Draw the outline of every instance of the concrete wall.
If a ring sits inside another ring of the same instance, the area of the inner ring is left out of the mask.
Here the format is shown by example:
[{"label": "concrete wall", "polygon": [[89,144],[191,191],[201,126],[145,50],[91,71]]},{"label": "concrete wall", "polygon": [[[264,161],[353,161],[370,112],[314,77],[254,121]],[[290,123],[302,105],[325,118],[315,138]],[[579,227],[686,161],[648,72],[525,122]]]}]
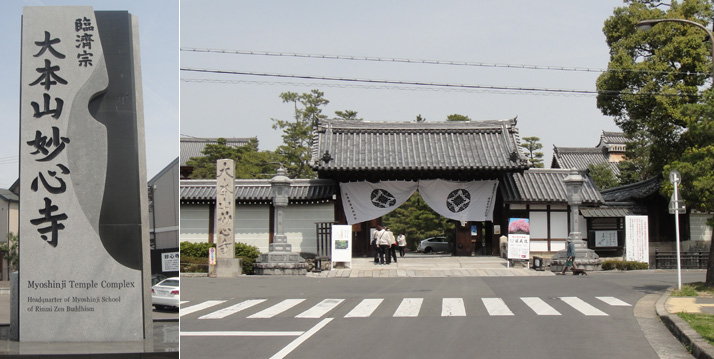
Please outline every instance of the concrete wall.
[{"label": "concrete wall", "polygon": [[177,160],[171,167],[166,169],[156,178],[152,179],[151,183],[154,193],[154,210],[149,213],[150,221],[150,232],[155,234],[155,239],[156,249],[173,248],[178,248],[179,244],[179,164]]}]

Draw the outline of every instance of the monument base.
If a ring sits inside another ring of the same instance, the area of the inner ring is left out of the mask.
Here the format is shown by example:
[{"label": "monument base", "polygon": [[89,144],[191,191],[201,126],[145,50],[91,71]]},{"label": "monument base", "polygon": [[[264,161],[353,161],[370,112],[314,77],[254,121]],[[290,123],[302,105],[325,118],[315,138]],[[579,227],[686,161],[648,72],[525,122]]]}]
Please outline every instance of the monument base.
[{"label": "monument base", "polygon": [[303,262],[304,263],[254,263],[254,273],[257,275],[306,275],[308,264]]},{"label": "monument base", "polygon": [[308,264],[299,254],[290,252],[271,252],[262,254],[257,263],[254,263],[254,273],[257,275],[306,275],[307,273]]},{"label": "monument base", "polygon": [[[601,269],[602,261],[594,250],[587,248],[587,243],[581,240],[574,243],[576,253],[574,263],[575,268],[581,268],[587,271],[600,271]],[[560,250],[551,258],[550,265],[550,270],[553,272],[562,272],[563,269],[567,260],[567,250]]]},{"label": "monument base", "polygon": [[242,258],[217,258],[215,269],[215,277],[220,278],[232,278],[239,277],[242,273]]}]

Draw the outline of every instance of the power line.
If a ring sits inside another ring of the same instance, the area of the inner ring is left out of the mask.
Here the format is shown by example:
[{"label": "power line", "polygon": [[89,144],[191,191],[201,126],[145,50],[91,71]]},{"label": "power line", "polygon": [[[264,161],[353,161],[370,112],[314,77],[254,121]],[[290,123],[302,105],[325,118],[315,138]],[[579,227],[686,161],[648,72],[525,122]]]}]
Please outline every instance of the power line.
[{"label": "power line", "polygon": [[[322,54],[312,54],[269,51],[237,50],[200,48],[181,48],[180,51],[189,52],[240,55],[305,58],[316,59],[339,60],[381,62],[416,64],[440,65],[480,67],[518,69],[559,71],[600,73],[609,72],[630,72],[660,74],[668,74],[672,71],[640,70],[614,69],[608,69],[581,67],[563,66],[550,66],[519,64],[493,63],[464,61],[442,60],[420,59],[396,58],[369,56],[336,55]],[[707,76],[711,73],[691,72],[686,75],[703,75]]]},{"label": "power line", "polygon": [[[180,68],[181,71],[204,73],[253,76],[264,77],[287,78],[343,82],[351,84],[392,85],[400,87],[405,86],[412,86],[412,89],[438,89],[446,91],[467,90],[486,92],[496,92],[513,94],[518,93],[536,94],[590,96],[599,94],[624,95],[618,91],[580,90],[574,89],[536,88],[480,85],[437,83],[385,80],[379,80],[333,77],[268,73],[248,72],[221,70],[217,70],[186,68]],[[235,81],[200,79],[182,79],[182,81],[187,82],[222,83],[244,83],[247,81]],[[637,96],[646,95],[673,96],[690,96],[686,94],[667,94],[656,92],[637,92],[629,95]],[[255,84],[272,84],[274,83],[258,82],[256,80]],[[365,85],[355,85],[351,87],[361,87]],[[333,87],[349,87],[344,85],[342,86],[330,86]],[[277,83],[280,84],[293,84],[291,83]],[[376,87],[384,89],[381,85]],[[401,89],[411,89],[409,88],[398,88]]]},{"label": "power line", "polygon": [[477,85],[419,82],[387,80],[357,79],[351,78],[302,75],[281,74],[220,70],[198,69],[190,68],[181,68],[180,71],[206,73],[268,77],[301,79],[308,80],[317,80],[377,84],[400,85],[422,86],[446,88],[457,88],[522,92],[562,93],[575,94],[596,94],[599,92],[592,90],[562,89],[513,87],[503,86]]},{"label": "power line", "polygon": [[[458,92],[463,93],[484,93],[507,94],[513,95],[520,93],[517,91],[495,90],[479,89],[430,87],[424,86],[390,85],[343,83],[310,82],[272,81],[229,80],[213,79],[181,78],[181,81],[189,83],[233,84],[244,84],[261,85],[284,86],[319,87],[336,88],[352,88],[378,90],[424,91]],[[524,92],[527,94],[550,96],[570,96],[574,97],[591,96],[594,94],[545,93],[541,92]]]}]

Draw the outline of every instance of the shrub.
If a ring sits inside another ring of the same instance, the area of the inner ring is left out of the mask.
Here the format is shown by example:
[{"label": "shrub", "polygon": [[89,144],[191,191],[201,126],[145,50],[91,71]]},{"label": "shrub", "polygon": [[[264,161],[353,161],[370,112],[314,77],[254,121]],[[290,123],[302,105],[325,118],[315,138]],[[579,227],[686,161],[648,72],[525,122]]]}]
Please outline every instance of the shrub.
[{"label": "shrub", "polygon": [[182,255],[180,262],[180,272],[185,273],[208,273],[208,262],[207,258],[187,257]]},{"label": "shrub", "polygon": [[181,257],[204,258],[208,259],[209,253],[209,248],[216,246],[212,243],[203,242],[199,243],[194,243],[185,241],[180,243],[180,251]]},{"label": "shrub", "polygon": [[641,270],[649,268],[649,264],[640,262],[633,261],[611,260],[607,260],[602,263],[602,270]]},{"label": "shrub", "polygon": [[261,253],[257,247],[255,246],[237,242],[235,245],[235,256],[242,258],[242,268],[244,274],[254,274],[253,265]]},{"label": "shrub", "polygon": [[[208,264],[209,248],[215,247],[215,244],[203,242],[204,243],[193,243],[185,241],[180,243],[181,259],[181,272],[207,272]],[[235,245],[235,257],[242,258],[242,270],[244,274],[254,274],[253,264],[260,255],[259,249],[255,246],[237,242]]]}]

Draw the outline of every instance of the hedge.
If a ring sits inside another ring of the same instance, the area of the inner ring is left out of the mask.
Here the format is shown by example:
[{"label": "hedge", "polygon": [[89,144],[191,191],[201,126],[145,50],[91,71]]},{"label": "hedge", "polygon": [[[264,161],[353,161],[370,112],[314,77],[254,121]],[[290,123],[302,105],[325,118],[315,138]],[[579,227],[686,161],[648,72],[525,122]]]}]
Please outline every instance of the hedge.
[{"label": "hedge", "polygon": [[[181,272],[207,272],[208,268],[207,264],[210,248],[215,247],[215,244],[203,242],[199,243],[194,243],[185,241],[180,243],[181,259]],[[244,274],[254,274],[253,265],[261,253],[259,249],[255,246],[237,242],[235,245],[235,257],[242,257],[242,270]]]},{"label": "hedge", "polygon": [[635,261],[611,260],[607,260],[602,263],[602,270],[643,270],[649,268],[649,264]]}]

